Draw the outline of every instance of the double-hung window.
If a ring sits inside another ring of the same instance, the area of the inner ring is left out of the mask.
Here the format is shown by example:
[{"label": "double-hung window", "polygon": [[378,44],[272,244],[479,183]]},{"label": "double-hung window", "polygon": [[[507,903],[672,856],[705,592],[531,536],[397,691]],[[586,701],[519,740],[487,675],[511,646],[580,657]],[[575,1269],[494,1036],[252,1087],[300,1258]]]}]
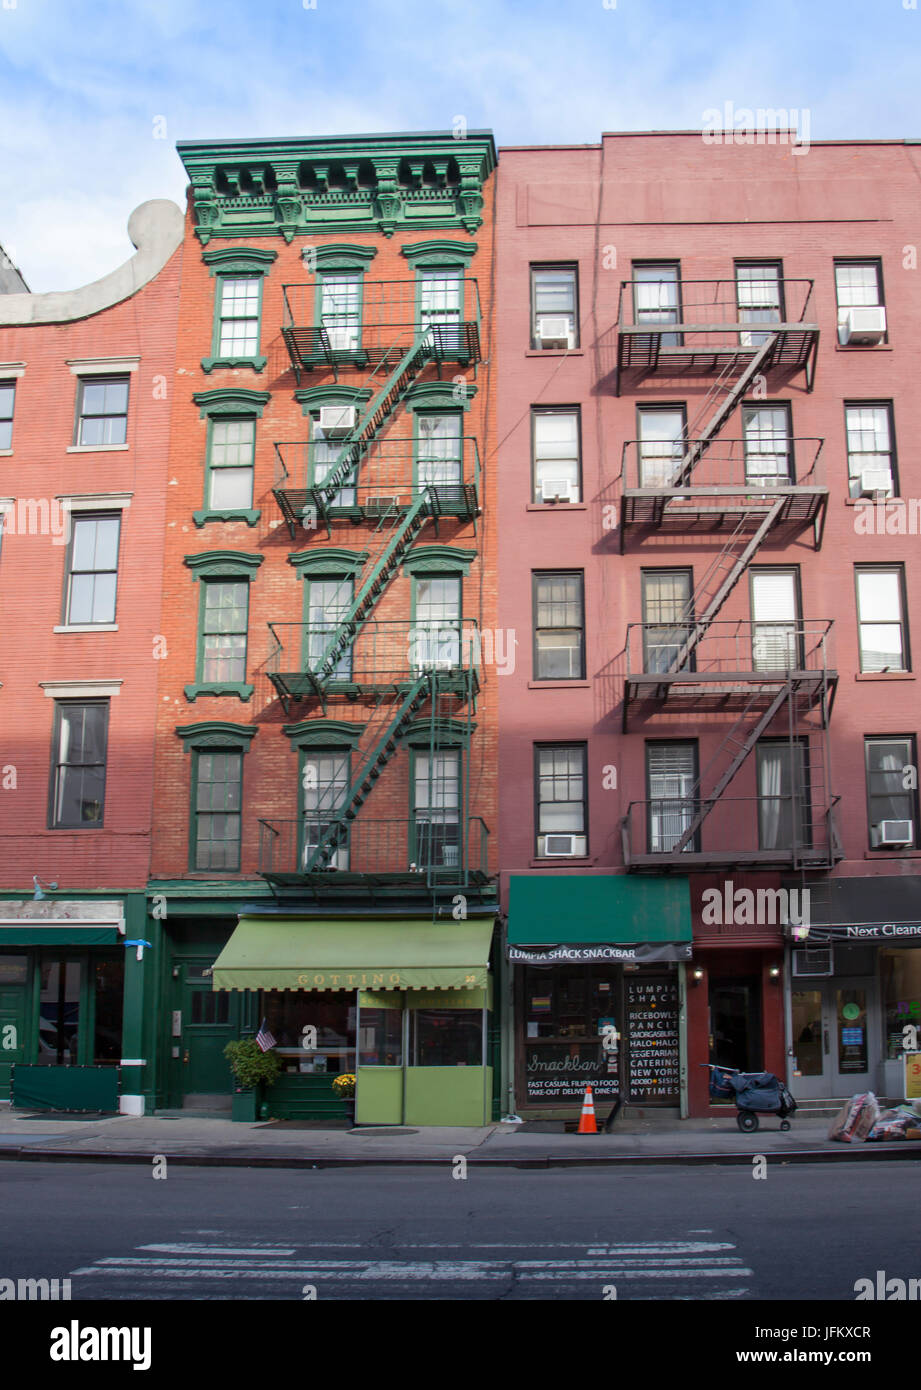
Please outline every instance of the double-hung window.
[{"label": "double-hung window", "polygon": [[907,737],[865,737],[865,756],[869,835],[870,848],[877,849],[914,847],[918,842],[918,797],[916,772],[917,766],[916,742],[914,735]]},{"label": "double-hung window", "polygon": [[531,266],[531,345],[534,350],[579,348],[578,304],[578,271],[574,265]]},{"label": "double-hung window", "polygon": [[217,358],[255,358],[259,352],[261,294],[263,277],[259,275],[231,276],[219,276],[219,304],[218,309]]},{"label": "double-hung window", "polygon": [[413,767],[413,852],[417,866],[435,869],[458,868],[461,845],[460,824],[461,792],[461,751],[450,749],[433,755],[422,751],[415,751]]},{"label": "double-hung window", "polygon": [[56,701],[55,709],[49,827],[53,829],[100,828],[103,823],[105,792],[109,699]]},{"label": "double-hung window", "polygon": [[108,625],[115,623],[119,539],[121,514],[81,514],[73,517],[64,608],[64,624],[69,625]]},{"label": "double-hung window", "polygon": [[441,502],[449,505],[457,500],[463,479],[463,417],[460,411],[436,412],[417,411],[415,415],[417,487],[437,489],[437,495]]},{"label": "double-hung window", "polygon": [[[348,794],[350,774],[350,752],[346,749],[310,749],[303,752],[301,763],[301,794],[302,816],[301,855],[302,868],[306,870],[319,845],[337,819],[336,813],[343,805]],[[349,867],[348,833],[343,831],[332,854],[322,867],[345,870]]]},{"label": "double-hung window", "polygon": [[680,462],[685,452],[687,431],[686,411],[683,406],[639,408],[637,413],[639,482],[641,488],[667,487],[676,484]]},{"label": "double-hung window", "polygon": [[79,378],[75,445],[86,448],[105,447],[124,445],[127,439],[127,416],[129,389],[129,376],[93,377]]},{"label": "double-hung window", "polygon": [[910,669],[908,638],[905,616],[903,567],[899,566],[857,566],[856,575],[860,668],[861,672],[906,671]]},{"label": "double-hung window", "polygon": [[[649,325],[678,324],[681,312],[681,297],[680,266],[678,262],[633,263],[634,320],[637,326]],[[680,346],[684,337],[677,333],[662,333],[659,339],[660,347]]]},{"label": "double-hung window", "polygon": [[246,678],[249,581],[236,579],[210,579],[202,581],[202,597],[203,607],[200,668],[199,679],[203,684],[243,684]]},{"label": "double-hung window", "polygon": [[585,744],[567,745],[539,745],[535,747],[536,823],[536,857],[543,858],[586,856],[588,851],[587,762],[587,749]]},{"label": "double-hung window", "polygon": [[226,747],[194,750],[193,797],[194,837],[193,869],[237,872],[240,866],[243,750]]},{"label": "double-hung window", "polygon": [[[312,575],[304,581],[307,585],[305,599],[306,604],[305,665],[307,670],[316,673],[321,672],[328,652],[352,603],[354,592],[354,576],[320,576]],[[329,674],[329,679],[340,681],[351,681],[353,672],[353,648],[349,644],[339,654]]]},{"label": "double-hung window", "polygon": [[12,446],[12,434],[15,398],[15,381],[0,380],[0,451],[10,450]]},{"label": "double-hung window", "polygon": [[[313,485],[316,489],[323,484],[343,452],[343,444],[341,438],[329,438],[319,423],[319,413],[312,418],[310,447]],[[356,486],[358,475],[358,464],[354,463],[349,469],[345,477],[344,483],[327,501],[327,505],[335,507],[354,507],[356,502]]]},{"label": "double-hung window", "polygon": [[[783,294],[782,271],[780,263],[737,263],[735,268],[736,278],[736,296],[739,321],[743,323],[772,324],[781,322],[783,317]],[[759,347],[770,336],[769,331],[742,331],[740,335],[740,346]]]},{"label": "double-hung window", "polygon": [[[646,746],[646,764],[648,799],[647,840],[649,853],[672,853],[691,826],[697,806],[698,749],[696,741],[649,742]],[[683,845],[682,852],[700,851],[699,830]]]},{"label": "double-hung window", "polygon": [[453,669],[461,664],[461,632],[462,578],[455,574],[426,574],[414,576],[413,599],[413,623],[411,637],[411,664],[414,671],[429,669]]},{"label": "double-hung window", "polygon": [[[681,659],[693,627],[692,571],[685,569],[671,570],[643,570],[641,578],[642,587],[643,641],[643,671],[664,674],[678,669],[685,664]],[[691,652],[692,670],[694,657]]]},{"label": "double-hung window", "polygon": [[[886,316],[880,260],[840,260],[835,262],[835,280],[839,342],[850,343],[855,328],[860,341],[860,329],[878,330],[882,341],[886,341]],[[870,314],[861,314],[862,310],[869,310]]]},{"label": "double-hung window", "polygon": [[754,486],[773,487],[788,485],[793,479],[792,441],[790,435],[790,409],[786,404],[753,405],[742,406],[743,447],[745,466],[745,482]]},{"label": "double-hung window", "polygon": [[320,322],[322,345],[329,352],[352,352],[359,349],[361,338],[361,319],[362,273],[325,273],[319,281]]},{"label": "double-hung window", "polygon": [[540,503],[561,500],[577,503],[581,500],[580,412],[578,407],[555,407],[551,408],[533,408],[532,413],[533,484],[533,502]]},{"label": "double-hung window", "polygon": [[807,740],[799,738],[792,742],[777,738],[759,739],[756,747],[759,829],[759,849],[764,850],[791,850],[810,846],[812,842],[811,811]]},{"label": "double-hung window", "polygon": [[882,494],[889,496],[898,496],[898,488],[891,403],[855,403],[845,405],[849,484],[849,493],[852,498]]},{"label": "double-hung window", "polygon": [[215,419],[211,424],[208,493],[207,505],[211,512],[246,510],[252,508],[255,440],[255,418]]},{"label": "double-hung window", "polygon": [[560,680],[583,679],[585,675],[585,651],[583,574],[579,572],[534,573],[534,677],[538,680]]}]

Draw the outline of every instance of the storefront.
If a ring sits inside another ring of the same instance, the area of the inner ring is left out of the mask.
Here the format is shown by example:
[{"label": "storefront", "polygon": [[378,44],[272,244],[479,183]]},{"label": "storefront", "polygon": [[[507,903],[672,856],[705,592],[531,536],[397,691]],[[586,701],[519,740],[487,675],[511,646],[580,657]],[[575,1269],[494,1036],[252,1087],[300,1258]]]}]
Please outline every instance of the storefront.
[{"label": "storefront", "polygon": [[812,905],[807,925],[790,927],[788,991],[789,1083],[797,1098],[843,1097],[867,1089],[890,1099],[903,1099],[906,1025],[921,1027],[921,876],[834,879]]},{"label": "storefront", "polygon": [[284,1072],[266,1096],[270,1114],[280,1118],[305,1113],[305,1107],[321,1107],[336,1074],[352,1071],[356,1077],[356,1119],[359,1124],[400,1125],[481,1125],[493,1118],[493,988],[489,964],[494,915],[462,920],[363,918],[243,917],[213,967],[212,987],[215,992],[258,991],[259,1013],[276,1042]]},{"label": "storefront", "polygon": [[679,1107],[683,1083],[684,964],[691,959],[691,922],[686,878],[642,879],[618,875],[539,875],[510,876],[507,955],[513,972],[515,1052],[515,1103],[519,1114],[550,1118],[572,1115],[582,1104],[586,1085],[591,1084],[596,1105],[609,1108],[619,1099],[632,1106]]}]

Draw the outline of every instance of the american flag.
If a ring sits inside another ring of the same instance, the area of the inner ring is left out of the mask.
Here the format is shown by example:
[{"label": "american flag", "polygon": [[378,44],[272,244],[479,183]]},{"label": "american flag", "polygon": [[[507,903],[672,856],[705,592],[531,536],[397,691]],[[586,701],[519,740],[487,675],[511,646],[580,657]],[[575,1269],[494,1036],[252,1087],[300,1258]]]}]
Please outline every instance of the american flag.
[{"label": "american flag", "polygon": [[276,1046],[277,1041],[266,1026],[267,1020],[263,1018],[260,1028],[256,1035],[256,1042],[260,1049],[265,1052]]}]

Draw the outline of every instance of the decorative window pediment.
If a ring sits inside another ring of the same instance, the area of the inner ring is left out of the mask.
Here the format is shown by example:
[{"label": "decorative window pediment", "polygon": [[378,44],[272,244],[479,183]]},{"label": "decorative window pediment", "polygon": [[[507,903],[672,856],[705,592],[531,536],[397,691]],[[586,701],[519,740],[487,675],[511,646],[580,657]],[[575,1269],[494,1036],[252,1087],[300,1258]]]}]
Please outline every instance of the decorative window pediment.
[{"label": "decorative window pediment", "polygon": [[345,747],[352,749],[356,748],[366,725],[362,723],[324,718],[304,721],[294,724],[282,725],[282,731],[291,742],[292,748],[299,749],[314,747],[340,748]]},{"label": "decorative window pediment", "polygon": [[210,747],[243,748],[246,752],[251,741],[258,731],[258,727],[222,721],[205,721],[190,725],[175,727],[175,732],[183,742],[186,750]]},{"label": "decorative window pediment", "polygon": [[251,579],[266,557],[227,550],[215,550],[184,556],[184,564],[191,569],[195,580],[213,578],[236,577]]},{"label": "decorative window pediment", "polygon": [[368,559],[368,552],[353,551],[335,547],[328,547],[288,555],[288,562],[298,570],[301,577],[309,577],[316,574],[345,576],[358,574]]},{"label": "decorative window pediment", "polygon": [[202,259],[210,268],[211,275],[226,274],[267,274],[277,257],[277,252],[271,249],[259,248],[229,247],[209,250],[202,252]]},{"label": "decorative window pediment", "polygon": [[373,393],[370,388],[355,387],[346,385],[331,384],[301,389],[294,392],[294,398],[301,405],[304,416],[308,416],[326,405],[355,405],[361,407],[370,399]]},{"label": "decorative window pediment", "polygon": [[407,411],[424,410],[468,410],[477,391],[477,386],[465,379],[462,388],[458,382],[455,386],[446,381],[415,383],[406,394],[405,403]]},{"label": "decorative window pediment", "polygon": [[200,419],[223,416],[247,414],[262,418],[264,408],[271,398],[270,392],[262,392],[240,387],[241,388],[218,388],[210,391],[194,393],[193,402],[200,407]]},{"label": "decorative window pediment", "polygon": [[322,274],[346,271],[366,272],[377,251],[377,247],[342,243],[328,243],[324,245],[313,245],[304,248],[302,254],[306,262],[313,260],[317,272]]},{"label": "decorative window pediment", "polygon": [[411,266],[424,268],[450,266],[466,267],[478,248],[476,242],[462,242],[444,238],[423,241],[405,245],[401,249],[401,253],[409,262]]},{"label": "decorative window pediment", "polygon": [[410,574],[443,573],[458,573],[466,575],[477,554],[476,550],[464,550],[456,547],[441,545],[415,546],[403,559],[403,570]]},{"label": "decorative window pediment", "polygon": [[[475,722],[468,725],[465,721],[449,718],[435,720],[435,741],[438,748],[464,746],[476,728]],[[428,718],[420,718],[412,722],[408,727],[403,739],[405,745],[423,750],[430,748],[432,739],[432,721]]]}]

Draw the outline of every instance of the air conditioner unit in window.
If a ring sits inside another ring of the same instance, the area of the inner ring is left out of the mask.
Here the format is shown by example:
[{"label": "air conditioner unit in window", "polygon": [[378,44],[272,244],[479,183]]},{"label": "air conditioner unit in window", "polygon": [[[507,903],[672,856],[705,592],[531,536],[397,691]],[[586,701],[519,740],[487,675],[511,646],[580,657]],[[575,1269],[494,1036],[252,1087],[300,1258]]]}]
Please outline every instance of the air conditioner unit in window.
[{"label": "air conditioner unit in window", "polygon": [[568,318],[559,316],[554,317],[549,316],[538,318],[536,336],[541,349],[563,349],[572,348],[574,335]]},{"label": "air conditioner unit in window", "polygon": [[886,468],[868,468],[860,471],[860,496],[871,496],[881,493],[891,494],[893,490],[893,483],[891,471]]},{"label": "air conditioner unit in window", "polygon": [[541,498],[543,502],[559,501],[568,502],[572,501],[572,483],[566,479],[542,479],[540,485]]},{"label": "air conditioner unit in window", "polygon": [[913,826],[911,820],[883,820],[879,826],[879,846],[884,847],[907,847],[913,843]]},{"label": "air conditioner unit in window", "polygon": [[839,339],[842,344],[877,344],[883,341],[886,333],[886,309],[882,306],[861,306],[841,310],[839,316]]},{"label": "air conditioner unit in window", "polygon": [[559,856],[573,856],[576,852],[576,836],[572,834],[548,834],[544,836],[545,843],[544,852],[547,857]]},{"label": "air conditioner unit in window", "polygon": [[346,435],[356,426],[358,415],[357,406],[328,406],[319,408],[319,425],[325,436],[329,438],[338,438]]},{"label": "air conditioner unit in window", "polygon": [[384,515],[400,505],[401,500],[398,495],[382,495],[369,496],[365,502],[365,510],[376,515]]},{"label": "air conditioner unit in window", "polygon": [[833,974],[833,946],[794,949],[792,953],[792,972],[794,976],[829,976]]}]

